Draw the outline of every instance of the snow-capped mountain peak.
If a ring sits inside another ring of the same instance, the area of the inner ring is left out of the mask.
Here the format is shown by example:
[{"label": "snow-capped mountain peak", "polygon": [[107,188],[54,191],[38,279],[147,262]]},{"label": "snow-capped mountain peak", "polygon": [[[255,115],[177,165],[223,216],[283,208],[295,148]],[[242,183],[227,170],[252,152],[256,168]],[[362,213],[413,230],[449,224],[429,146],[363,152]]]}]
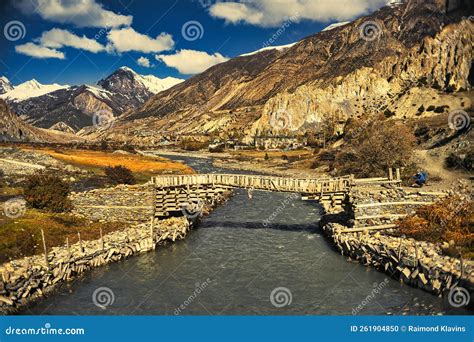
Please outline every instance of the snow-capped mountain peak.
[{"label": "snow-capped mountain peak", "polygon": [[7,99],[11,101],[17,101],[40,96],[60,89],[64,89],[69,87],[68,85],[50,84],[42,84],[35,79],[32,79],[14,87],[10,90],[1,95],[0,94],[0,98]]},{"label": "snow-capped mountain peak", "polygon": [[153,95],[159,92],[167,89],[185,80],[183,80],[178,78],[168,77],[161,79],[153,75],[140,75],[130,68],[125,66],[122,66],[103,80],[100,80],[97,84],[101,87],[107,90],[116,92],[119,91],[125,94],[134,92],[138,94],[143,93],[144,97],[149,93],[148,95]]},{"label": "snow-capped mountain peak", "polygon": [[265,47],[255,51],[243,54],[242,54],[238,57],[241,57],[253,55],[264,51],[271,50],[276,50],[281,51],[291,47],[297,43],[295,42],[296,43],[285,44],[287,45],[271,46]]},{"label": "snow-capped mountain peak", "polygon": [[161,91],[163,91],[175,85],[184,81],[183,79],[176,78],[172,77],[168,77],[161,79],[153,75],[138,75],[137,73],[138,78],[151,93],[156,94]]},{"label": "snow-capped mountain peak", "polygon": [[12,90],[13,90],[13,86],[9,80],[5,76],[1,76],[0,79],[0,95],[8,92]]},{"label": "snow-capped mountain peak", "polygon": [[339,22],[331,24],[324,28],[322,31],[328,31],[340,26],[346,25],[347,24],[351,22],[347,21],[344,21],[346,22]]},{"label": "snow-capped mountain peak", "polygon": [[129,72],[136,74],[136,72],[130,68],[126,66],[123,66],[121,67],[117,70],[121,70]]}]

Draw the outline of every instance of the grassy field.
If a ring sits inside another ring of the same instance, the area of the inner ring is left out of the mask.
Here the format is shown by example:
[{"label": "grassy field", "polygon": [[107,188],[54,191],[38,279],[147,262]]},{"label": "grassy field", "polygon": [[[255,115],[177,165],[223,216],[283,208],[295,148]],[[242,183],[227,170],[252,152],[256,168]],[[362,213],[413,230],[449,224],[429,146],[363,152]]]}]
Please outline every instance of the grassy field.
[{"label": "grassy field", "polygon": [[35,152],[44,153],[54,158],[69,164],[97,172],[101,173],[104,167],[111,166],[116,166],[121,165],[129,168],[132,172],[144,175],[149,175],[165,173],[187,174],[194,173],[191,168],[183,164],[159,157],[153,158],[135,154],[114,154],[111,152],[80,150],[71,150],[35,149]]},{"label": "grassy field", "polygon": [[104,234],[126,228],[126,224],[115,222],[101,223],[97,222],[91,223],[85,219],[75,217],[69,214],[56,214],[43,212],[29,208],[25,214],[19,218],[13,219],[4,216],[0,216],[0,263],[16,258],[38,254],[43,252],[42,246],[41,229],[43,229],[48,248],[64,245],[67,237],[72,245],[78,241],[77,233],[80,232],[82,241],[100,239],[100,228],[101,226]]}]

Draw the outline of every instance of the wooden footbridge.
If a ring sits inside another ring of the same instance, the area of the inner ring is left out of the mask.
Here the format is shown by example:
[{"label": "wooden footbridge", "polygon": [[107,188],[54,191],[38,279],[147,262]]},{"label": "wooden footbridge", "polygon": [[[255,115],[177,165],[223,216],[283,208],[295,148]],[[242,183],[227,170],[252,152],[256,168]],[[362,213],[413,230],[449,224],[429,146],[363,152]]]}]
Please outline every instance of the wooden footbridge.
[{"label": "wooden footbridge", "polygon": [[[302,199],[315,200],[319,201],[327,211],[340,210],[352,187],[363,180],[355,179],[352,175],[340,177],[326,178],[299,178],[238,174],[196,174],[192,175],[167,175],[152,177],[152,183],[155,187],[155,217],[169,216],[171,212],[181,211],[183,207],[190,203],[205,202],[213,202],[216,197],[235,188],[254,190],[272,191],[298,193],[302,194]],[[380,182],[398,182],[390,171],[391,176],[384,178],[377,178],[372,180]],[[397,177],[399,180],[399,174],[397,170]]]}]

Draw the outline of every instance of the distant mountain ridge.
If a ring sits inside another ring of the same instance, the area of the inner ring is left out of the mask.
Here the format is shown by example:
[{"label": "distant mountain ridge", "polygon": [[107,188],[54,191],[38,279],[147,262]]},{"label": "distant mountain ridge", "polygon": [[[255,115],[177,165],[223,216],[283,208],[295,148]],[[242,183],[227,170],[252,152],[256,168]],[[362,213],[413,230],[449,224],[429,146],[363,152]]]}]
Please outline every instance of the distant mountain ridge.
[{"label": "distant mountain ridge", "polygon": [[[343,25],[337,25],[301,40],[293,45],[279,49],[271,48],[237,57],[216,66],[150,98],[144,105],[121,116],[104,135],[111,139],[145,142],[149,139],[159,139],[160,134],[190,135],[203,135],[216,132],[229,135],[244,135],[248,140],[259,132],[302,134],[314,131],[321,122],[332,120],[343,125],[348,119],[365,117],[376,113],[397,119],[425,117],[435,113],[425,108],[438,107],[446,113],[453,109],[468,108],[471,104],[469,97],[461,100],[452,94],[470,89],[474,74],[472,68],[474,24],[468,17],[474,12],[468,1],[415,0],[394,2],[370,14]],[[283,114],[283,120],[274,119]]]},{"label": "distant mountain ridge", "polygon": [[[36,79],[32,79],[17,86],[12,86],[10,90],[3,93],[0,97],[6,100],[15,101],[20,101],[25,100],[29,98],[41,96],[48,93],[61,89],[70,87],[66,85],[52,84],[43,84],[39,83]],[[3,79],[7,80],[9,84],[9,81],[4,76]]]},{"label": "distant mountain ridge", "polygon": [[93,114],[100,112],[109,112],[116,116],[133,109],[137,108],[152,96],[183,81],[181,79],[169,77],[161,79],[152,75],[141,75],[127,67],[121,67],[95,85],[62,86],[57,84],[43,85],[34,79],[13,87],[6,77],[0,77],[0,97],[7,101],[15,113],[34,126],[45,128],[59,129],[66,132],[77,131],[84,127],[93,125]]},{"label": "distant mountain ridge", "polygon": [[25,122],[10,110],[6,102],[2,99],[0,99],[0,142],[48,142],[52,143],[77,142],[82,142],[84,139],[75,135],[34,127]]}]

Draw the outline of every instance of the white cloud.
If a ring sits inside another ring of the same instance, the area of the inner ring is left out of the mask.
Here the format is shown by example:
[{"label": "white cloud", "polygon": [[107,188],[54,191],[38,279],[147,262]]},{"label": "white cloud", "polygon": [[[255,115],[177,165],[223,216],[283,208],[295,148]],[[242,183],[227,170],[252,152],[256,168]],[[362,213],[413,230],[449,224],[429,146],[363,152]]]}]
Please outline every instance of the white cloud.
[{"label": "white cloud", "polygon": [[81,37],[74,34],[67,30],[59,29],[55,28],[48,31],[43,32],[41,37],[39,39],[39,43],[43,46],[51,48],[60,48],[66,46],[84,50],[95,53],[106,50],[104,46],[103,46],[94,39],[90,39],[84,36]]},{"label": "white cloud", "polygon": [[291,18],[292,21],[297,22],[304,19],[325,22],[332,20],[342,21],[351,19],[376,9],[386,4],[388,0],[284,0],[244,0],[246,1],[218,2],[210,7],[209,12],[213,17],[224,19],[228,23],[236,24],[241,22],[264,27],[276,27]]},{"label": "white cloud", "polygon": [[137,60],[137,64],[141,66],[149,68],[151,66],[150,61],[148,58],[141,56],[143,57],[138,58]]},{"label": "white cloud", "polygon": [[209,68],[214,65],[227,61],[229,58],[225,57],[218,53],[211,55],[203,51],[188,50],[184,49],[179,51],[172,55],[155,55],[156,59],[163,62],[168,66],[177,69],[180,73],[185,74],[196,74],[201,72]]},{"label": "white cloud", "polygon": [[46,47],[40,46],[30,42],[25,44],[15,46],[15,52],[19,53],[33,57],[42,59],[46,58],[50,58],[65,59],[64,53],[60,51]]},{"label": "white cloud", "polygon": [[79,27],[112,27],[129,26],[132,22],[133,16],[117,14],[111,11],[104,9],[102,5],[93,0],[15,0],[14,5],[24,13],[29,14],[38,13],[43,19],[55,22],[73,24]]},{"label": "white cloud", "polygon": [[155,38],[152,38],[144,34],[138,33],[132,28],[125,28],[121,29],[115,29],[108,32],[107,37],[109,41],[109,45],[108,46],[109,50],[116,51],[120,53],[130,51],[139,51],[145,53],[166,51],[171,50],[174,46],[174,42],[171,35],[163,32]]}]

